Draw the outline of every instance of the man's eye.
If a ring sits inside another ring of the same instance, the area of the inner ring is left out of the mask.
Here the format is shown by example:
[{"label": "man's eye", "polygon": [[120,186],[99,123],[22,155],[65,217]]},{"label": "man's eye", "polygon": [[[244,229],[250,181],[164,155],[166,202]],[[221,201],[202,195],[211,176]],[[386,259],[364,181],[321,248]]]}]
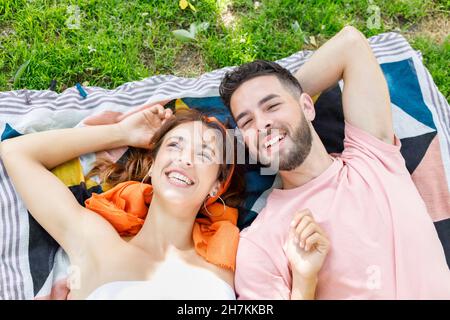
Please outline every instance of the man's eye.
[{"label": "man's eye", "polygon": [[280,104],[275,104],[270,106],[269,106],[268,110],[270,110],[274,108]]},{"label": "man's eye", "polygon": [[242,124],[243,129],[244,128],[248,125],[250,124],[251,120],[248,120],[246,121]]}]

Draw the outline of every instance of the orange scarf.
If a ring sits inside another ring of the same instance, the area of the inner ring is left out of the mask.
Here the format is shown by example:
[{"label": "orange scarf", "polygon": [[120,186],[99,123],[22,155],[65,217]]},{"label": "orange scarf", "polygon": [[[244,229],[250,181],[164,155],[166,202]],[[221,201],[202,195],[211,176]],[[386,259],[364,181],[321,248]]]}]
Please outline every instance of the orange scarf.
[{"label": "orange scarf", "polygon": [[[202,211],[203,215],[195,220],[192,234],[196,252],[207,261],[220,267],[235,270],[235,262],[237,249],[239,238],[239,230],[236,225],[238,213],[237,209],[225,206],[225,212],[223,204],[215,202],[207,206],[208,210],[213,216],[211,216]],[[93,196],[85,201],[85,207],[99,214],[111,223],[121,236],[129,236],[136,235],[143,225],[152,197],[153,186],[134,181],[128,181],[119,184],[104,193],[91,195]]]}]

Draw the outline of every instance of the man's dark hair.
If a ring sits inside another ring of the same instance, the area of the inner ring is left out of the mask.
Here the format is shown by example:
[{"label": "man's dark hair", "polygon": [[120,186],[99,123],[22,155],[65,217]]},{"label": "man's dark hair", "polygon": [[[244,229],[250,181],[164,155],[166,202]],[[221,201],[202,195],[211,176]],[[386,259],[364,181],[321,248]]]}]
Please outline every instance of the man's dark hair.
[{"label": "man's dark hair", "polygon": [[256,77],[270,75],[276,76],[283,86],[295,97],[299,97],[302,92],[303,91],[299,82],[289,71],[278,64],[277,63],[263,60],[256,60],[252,62],[244,64],[226,73],[220,85],[219,89],[220,95],[225,105],[229,108],[232,95],[238,88],[242,84],[247,81]]}]

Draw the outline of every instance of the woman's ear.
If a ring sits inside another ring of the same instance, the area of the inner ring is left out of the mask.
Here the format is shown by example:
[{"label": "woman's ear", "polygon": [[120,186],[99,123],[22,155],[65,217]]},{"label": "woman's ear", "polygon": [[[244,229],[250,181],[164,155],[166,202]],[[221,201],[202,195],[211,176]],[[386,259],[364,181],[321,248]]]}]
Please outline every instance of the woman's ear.
[{"label": "woman's ear", "polygon": [[211,197],[215,197],[217,194],[220,188],[220,182],[217,180],[214,184],[209,193],[210,198]]},{"label": "woman's ear", "polygon": [[300,97],[300,105],[304,114],[306,119],[310,122],[314,120],[315,116],[315,112],[314,103],[312,99],[308,94],[304,93],[302,93]]}]

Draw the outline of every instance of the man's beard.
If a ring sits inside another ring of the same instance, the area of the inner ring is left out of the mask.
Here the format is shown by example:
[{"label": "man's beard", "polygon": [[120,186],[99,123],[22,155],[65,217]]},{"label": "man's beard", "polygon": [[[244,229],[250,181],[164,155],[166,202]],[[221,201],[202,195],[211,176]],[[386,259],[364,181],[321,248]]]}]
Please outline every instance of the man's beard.
[{"label": "man's beard", "polygon": [[292,148],[289,150],[284,149],[284,153],[282,152],[278,153],[279,161],[279,171],[289,171],[293,170],[301,165],[305,160],[309,154],[311,150],[312,142],[312,137],[311,130],[305,117],[302,113],[301,115],[301,122],[297,129],[293,132],[292,136],[289,135],[293,143]]}]

